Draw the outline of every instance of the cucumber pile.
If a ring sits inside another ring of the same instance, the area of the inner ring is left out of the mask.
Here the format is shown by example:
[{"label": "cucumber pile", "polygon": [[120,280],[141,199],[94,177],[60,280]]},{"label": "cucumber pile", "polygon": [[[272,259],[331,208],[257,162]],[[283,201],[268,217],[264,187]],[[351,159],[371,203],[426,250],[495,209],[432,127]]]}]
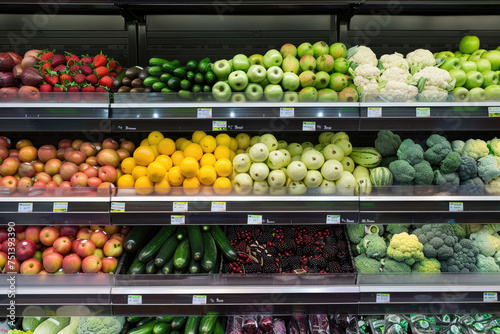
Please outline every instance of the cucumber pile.
[{"label": "cucumber pile", "polygon": [[[126,252],[135,254],[135,258],[128,270],[128,274],[175,274],[218,273],[219,250],[230,262],[237,259],[237,253],[219,226],[175,226],[170,225],[161,227],[158,231],[154,227],[144,226],[134,226],[123,244]],[[151,235],[155,236],[147,242]]]},{"label": "cucumber pile", "polygon": [[220,320],[217,315],[212,315],[208,316],[190,316],[192,317],[178,316],[146,317],[128,317],[127,322],[122,333],[125,334],[203,334],[223,334],[225,333]]},{"label": "cucumber pile", "polygon": [[209,58],[202,59],[199,63],[193,60],[187,62],[183,67],[178,60],[169,61],[159,58],[151,58],[149,61],[150,67],[148,69],[149,76],[143,80],[146,87],[151,87],[153,92],[179,92],[180,97],[188,98],[192,98],[194,93],[199,93],[203,92],[208,93],[212,91],[212,86],[218,80],[211,69],[212,65]]}]

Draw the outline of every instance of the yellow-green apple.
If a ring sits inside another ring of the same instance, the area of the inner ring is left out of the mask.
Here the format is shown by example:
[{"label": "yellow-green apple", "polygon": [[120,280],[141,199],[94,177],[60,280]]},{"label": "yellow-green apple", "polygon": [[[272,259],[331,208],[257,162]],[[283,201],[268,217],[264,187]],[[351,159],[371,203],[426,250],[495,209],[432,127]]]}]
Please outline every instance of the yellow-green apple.
[{"label": "yellow-green apple", "polygon": [[82,258],[83,258],[92,254],[93,254],[96,248],[94,244],[91,240],[80,240],[80,241],[77,246],[76,253]]},{"label": "yellow-green apple", "polygon": [[43,258],[43,266],[46,271],[50,273],[54,273],[62,267],[63,256],[60,254],[56,252],[51,252],[53,253],[46,254]]},{"label": "yellow-green apple", "polygon": [[230,74],[228,79],[229,85],[233,91],[242,91],[245,89],[248,84],[248,78],[245,72],[240,70],[236,71],[234,71]]},{"label": "yellow-green apple", "polygon": [[20,273],[23,274],[38,274],[43,268],[43,267],[39,260],[38,260],[34,258],[29,258],[31,259],[26,260],[21,264],[20,269]]},{"label": "yellow-green apple", "polygon": [[83,258],[81,266],[84,273],[96,273],[100,271],[102,267],[102,260],[98,256],[92,255],[86,256],[88,257]]},{"label": "yellow-green apple", "polygon": [[82,260],[77,254],[73,253],[67,255],[63,258],[62,267],[65,273],[76,273],[80,271],[81,270]]},{"label": "yellow-green apple", "polygon": [[114,257],[118,257],[122,255],[123,250],[123,246],[121,242],[115,239],[111,239],[106,242],[106,243],[103,248],[104,255],[108,257],[110,256]]},{"label": "yellow-green apple", "polygon": [[116,272],[117,267],[118,263],[117,259],[114,257],[106,257],[102,259],[102,271],[105,273],[112,273]]},{"label": "yellow-green apple", "polygon": [[48,247],[52,246],[55,240],[60,237],[60,235],[59,230],[54,227],[48,226],[49,227],[44,227],[40,232],[40,242],[44,245]]}]

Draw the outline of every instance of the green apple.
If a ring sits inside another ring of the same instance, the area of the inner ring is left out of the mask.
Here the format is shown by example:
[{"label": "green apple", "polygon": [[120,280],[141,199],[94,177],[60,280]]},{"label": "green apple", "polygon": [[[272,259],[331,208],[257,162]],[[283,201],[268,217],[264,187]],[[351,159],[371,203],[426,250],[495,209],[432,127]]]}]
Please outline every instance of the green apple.
[{"label": "green apple", "polygon": [[263,95],[264,90],[261,85],[260,85],[256,83],[251,83],[249,84],[248,84],[245,90],[245,94],[248,100],[255,101],[257,101],[261,99]]},{"label": "green apple", "polygon": [[470,54],[462,54],[459,56],[457,56],[461,62],[462,64],[462,62],[467,61],[470,56]]},{"label": "green apple", "polygon": [[486,72],[482,72],[483,78],[484,79],[483,82],[482,86],[483,88],[486,87],[493,85],[497,85],[499,81],[499,77],[497,73],[494,71],[484,71]]},{"label": "green apple", "polygon": [[251,192],[252,190],[253,184],[253,180],[249,174],[245,173],[241,173],[237,175],[236,175],[232,182],[232,184],[235,190],[235,192],[241,195],[245,195]]},{"label": "green apple", "polygon": [[467,72],[467,79],[464,87],[470,90],[473,88],[477,87],[481,87],[482,84],[484,79],[482,74],[480,72],[476,71],[470,71],[472,72]]},{"label": "green apple", "polygon": [[305,164],[301,161],[292,161],[287,167],[287,174],[289,178],[293,181],[298,181],[302,180],[305,176],[307,172],[307,168]]},{"label": "green apple", "polygon": [[266,68],[267,69],[273,66],[281,66],[283,59],[282,55],[279,51],[275,49],[270,49],[263,57],[263,63]]},{"label": "green apple", "polygon": [[459,68],[455,68],[449,72],[451,77],[456,80],[456,82],[455,86],[458,87],[462,87],[466,82],[466,72]]},{"label": "green apple", "polygon": [[[250,141],[250,146],[252,146],[258,143],[260,143],[260,136],[253,136]],[[266,157],[267,159],[267,156]]]},{"label": "green apple", "polygon": [[234,71],[240,70],[245,72],[249,69],[250,65],[249,60],[244,54],[238,54],[234,56],[232,60],[232,67]]},{"label": "green apple", "polygon": [[460,51],[455,51],[454,54],[455,57],[459,58],[462,54]]},{"label": "green apple", "polygon": [[320,194],[323,195],[330,195],[335,194],[336,190],[336,186],[334,181],[324,180],[323,181],[319,187]]},{"label": "green apple", "polygon": [[268,133],[261,136],[260,137],[259,142],[265,144],[268,148],[269,152],[273,151],[278,149],[278,142],[274,135]]},{"label": "green apple", "polygon": [[278,143],[278,150],[284,150],[286,151],[287,146],[288,148],[288,144],[287,142],[283,140],[279,140]]},{"label": "green apple", "polygon": [[[262,88],[265,88],[268,84],[269,86],[269,83],[267,79],[267,78],[266,79],[259,83],[260,84]],[[267,69],[266,71],[266,77],[267,77]]]},{"label": "green apple", "polygon": [[475,60],[475,62],[477,66],[477,71],[482,72],[490,71],[492,69],[491,64],[487,59],[480,58],[480,59]]},{"label": "green apple", "polygon": [[299,60],[294,57],[290,56],[288,56],[284,58],[284,59],[281,67],[285,73],[287,72],[291,72],[297,74],[298,74],[300,67]]},{"label": "green apple", "polygon": [[300,60],[299,65],[301,70],[304,71],[314,71],[316,67],[316,60],[313,56],[309,55],[304,55]]},{"label": "green apple", "polygon": [[302,87],[310,87],[315,85],[316,79],[316,75],[311,71],[305,71],[301,73],[300,72],[299,78],[301,86]]},{"label": "green apple", "polygon": [[267,69],[267,75],[266,77],[270,84],[276,84],[280,83],[283,77],[283,70],[278,66],[273,66]]},{"label": "green apple", "polygon": [[289,151],[291,156],[293,157],[294,156],[301,155],[303,151],[303,148],[301,144],[297,143],[290,143],[287,148],[287,151]]},{"label": "green apple", "polygon": [[231,88],[228,84],[222,81],[218,81],[220,82],[215,83],[213,87],[212,88],[212,93],[215,99],[222,102],[228,101],[231,97],[231,92],[232,94]]},{"label": "green apple", "polygon": [[320,102],[337,102],[338,100],[338,94],[334,90],[327,88],[323,88],[325,89],[318,90],[318,97],[317,101]]},{"label": "green apple", "polygon": [[307,187],[316,187],[320,186],[323,180],[322,174],[317,170],[309,170],[306,174],[306,175],[303,181]]},{"label": "green apple", "polygon": [[310,150],[308,151],[303,153],[301,157],[301,160],[306,166],[309,170],[316,170],[320,169],[324,162],[324,156],[318,151],[314,150]]},{"label": "green apple", "polygon": [[329,88],[332,89],[337,92],[341,92],[342,90],[348,86],[348,81],[347,76],[341,73],[335,73],[331,74],[330,79]]},{"label": "green apple", "polygon": [[340,178],[343,171],[343,165],[337,160],[327,160],[324,164],[321,169],[321,173],[322,173],[324,179],[331,181],[334,181]]},{"label": "green apple", "polygon": [[297,48],[292,44],[288,43],[286,44],[285,44],[281,47],[280,52],[283,58],[286,58],[287,56],[296,57],[297,55]]},{"label": "green apple", "polygon": [[299,93],[299,102],[315,102],[317,99],[317,94],[318,96],[317,90],[313,87],[304,87]]},{"label": "green apple", "polygon": [[470,98],[469,92],[466,88],[462,87],[456,87],[452,92],[453,97],[455,102],[468,102]]},{"label": "green apple", "polygon": [[500,69],[500,51],[496,50],[492,50],[486,52],[481,55],[481,58],[486,59],[490,62],[491,66],[491,69],[495,71]]},{"label": "green apple", "polygon": [[231,101],[237,103],[242,103],[246,102],[246,98],[244,93],[234,93],[232,96]]},{"label": "green apple", "polygon": [[232,163],[233,164],[233,168],[239,173],[245,173],[249,170],[252,163],[251,159],[250,159],[249,155],[242,153],[235,156]]},{"label": "green apple", "polygon": [[330,75],[326,72],[322,71],[316,73],[316,79],[314,87],[318,90],[328,87],[330,79]]},{"label": "green apple", "polygon": [[266,77],[267,73],[265,67],[261,65],[252,65],[247,71],[247,75],[249,82],[254,83],[259,83],[263,81]]},{"label": "green apple", "polygon": [[343,58],[345,58],[347,54],[347,50],[346,46],[342,43],[335,43],[330,46],[329,53],[334,59]]},{"label": "green apple", "polygon": [[491,101],[499,101],[500,99],[500,85],[490,85],[484,89],[485,91],[486,96],[486,100]]},{"label": "green apple", "polygon": [[245,149],[250,146],[250,137],[248,134],[244,133],[238,133],[240,134],[236,135],[235,140],[237,141],[239,150],[240,149]]},{"label": "green apple", "polygon": [[297,48],[297,52],[298,58],[302,58],[303,56],[307,54],[312,56],[314,55],[314,51],[311,44],[306,42],[304,43],[303,43]]},{"label": "green apple", "polygon": [[263,60],[262,62],[263,56],[260,54],[254,54],[249,57],[249,61],[254,65],[263,65]]},{"label": "green apple", "polygon": [[241,91],[245,90],[245,89],[248,84],[248,78],[245,72],[241,70],[237,70],[239,71],[234,71],[229,75],[228,80],[230,86],[233,91]]},{"label": "green apple", "polygon": [[442,65],[441,64],[440,68],[445,70],[447,71],[450,71],[461,67],[461,64],[458,58],[454,57],[450,57],[446,58]]},{"label": "green apple", "polygon": [[298,75],[294,73],[290,72],[287,72],[283,74],[283,76],[281,84],[284,90],[290,91],[294,91],[298,89],[300,86],[300,80]]},{"label": "green apple", "polygon": [[299,102],[299,95],[297,92],[293,91],[286,91],[285,93],[284,91],[283,101],[289,103],[295,103]]},{"label": "green apple", "polygon": [[301,181],[293,181],[288,185],[290,195],[294,195],[296,196],[305,194],[307,191],[307,186]]},{"label": "green apple", "polygon": [[269,173],[267,180],[268,183],[271,188],[280,188],[284,186],[286,182],[287,177],[283,171],[281,170],[274,170]]},{"label": "green apple", "polygon": [[441,51],[443,52],[439,52],[435,57],[437,59],[443,58],[454,57],[454,54],[450,51]]},{"label": "green apple", "polygon": [[461,69],[466,72],[475,71],[477,71],[477,67],[476,63],[472,61],[467,61],[461,61]]},{"label": "green apple", "polygon": [[312,47],[314,52],[313,56],[316,58],[320,57],[321,55],[328,54],[330,49],[328,45],[328,44],[323,41],[318,41],[320,42],[316,42]]},{"label": "green apple", "polygon": [[[263,162],[268,158],[269,154],[269,150],[267,146],[265,144],[261,143],[257,143],[253,145],[252,145],[249,152],[249,155],[253,162]],[[252,138],[251,142],[254,139]]]},{"label": "green apple", "polygon": [[334,64],[333,71],[336,72],[340,73],[345,74],[348,72],[349,67],[349,63],[347,59],[343,58],[337,58],[336,60],[335,58]]},{"label": "green apple", "polygon": [[464,36],[460,42],[459,47],[459,52],[467,54],[471,54],[480,48],[480,41],[478,37],[476,36]]},{"label": "green apple", "polygon": [[224,59],[216,61],[213,65],[212,70],[219,81],[223,81],[228,79],[228,77],[232,70],[232,68],[230,64],[227,60]]},{"label": "green apple", "polygon": [[333,70],[334,64],[334,60],[332,56],[328,54],[323,54],[325,55],[322,55],[316,59],[316,69],[319,71],[331,72]]},{"label": "green apple", "polygon": [[266,180],[262,180],[264,181],[255,181],[253,185],[253,194],[257,196],[262,196],[267,194],[269,190],[269,188],[268,184]]},{"label": "green apple", "polygon": [[283,91],[281,86],[277,84],[269,84],[264,90],[264,94],[268,102],[278,102],[282,100],[283,96]]},{"label": "green apple", "polygon": [[333,137],[334,133],[334,132],[329,131],[327,132],[322,132],[318,137],[319,144],[320,143],[325,143],[329,144],[330,142],[331,137]]},{"label": "green apple", "polygon": [[314,148],[314,144],[311,142],[304,142],[301,144],[304,149],[309,148]]},{"label": "green apple", "polygon": [[485,101],[486,99],[486,94],[484,89],[479,87],[475,87],[469,91],[470,97],[470,101],[474,102],[478,102]]},{"label": "green apple", "polygon": [[484,49],[480,49],[478,50],[477,50],[471,54],[468,60],[474,61],[481,58],[481,55],[485,52],[487,52],[488,51]]}]

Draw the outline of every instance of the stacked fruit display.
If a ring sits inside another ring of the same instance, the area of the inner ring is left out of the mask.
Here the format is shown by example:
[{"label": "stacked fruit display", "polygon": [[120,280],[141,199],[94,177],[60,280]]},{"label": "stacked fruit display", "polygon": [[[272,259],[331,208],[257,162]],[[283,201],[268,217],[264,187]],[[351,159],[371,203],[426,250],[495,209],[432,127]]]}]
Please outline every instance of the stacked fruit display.
[{"label": "stacked fruit display", "polygon": [[[0,259],[0,266],[2,273],[11,272],[26,274],[41,274],[54,273],[58,274],[83,272],[88,273],[96,273],[100,272],[109,273],[115,272],[118,264],[117,258],[121,256],[123,249],[123,242],[129,231],[129,228],[121,228],[117,226],[107,226],[103,228],[96,226],[85,227],[71,226],[54,227],[50,226],[45,227],[34,225],[30,226],[20,226],[0,228],[0,240],[1,244]],[[8,255],[15,253],[15,259]]]}]

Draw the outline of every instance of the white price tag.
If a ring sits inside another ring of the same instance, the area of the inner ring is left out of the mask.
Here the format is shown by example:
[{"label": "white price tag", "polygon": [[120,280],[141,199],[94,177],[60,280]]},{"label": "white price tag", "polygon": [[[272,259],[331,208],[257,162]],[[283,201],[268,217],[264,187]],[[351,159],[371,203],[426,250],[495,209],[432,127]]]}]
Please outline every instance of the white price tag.
[{"label": "white price tag", "polygon": [[262,215],[248,215],[247,222],[249,224],[262,224]]},{"label": "white price tag", "polygon": [[142,303],[142,295],[128,295],[128,304],[131,305],[141,305]]},{"label": "white price tag", "polygon": [[68,212],[68,203],[66,202],[54,202],[53,205],[53,212]]},{"label": "white price tag", "polygon": [[489,117],[500,117],[500,107],[488,107],[488,113]]},{"label": "white price tag", "polygon": [[498,302],[498,297],[496,292],[484,292],[483,295],[483,302]]},{"label": "white price tag", "polygon": [[303,124],[302,131],[316,131],[316,122],[308,122],[304,121]]},{"label": "white price tag", "polygon": [[227,131],[227,121],[213,121],[212,124],[212,131]]},{"label": "white price tag", "polygon": [[198,108],[197,111],[197,118],[212,118],[212,108]]},{"label": "white price tag", "polygon": [[211,205],[211,211],[214,212],[225,212],[226,210],[226,202],[212,202]]},{"label": "white price tag", "polygon": [[326,223],[329,224],[340,224],[340,215],[327,215]]},{"label": "white price tag", "polygon": [[188,210],[188,202],[173,202],[173,212],[187,212]]},{"label": "white price tag", "polygon": [[416,117],[430,117],[430,108],[416,108]]},{"label": "white price tag", "polygon": [[462,212],[463,210],[463,202],[449,202],[449,212]]},{"label": "white price tag", "polygon": [[193,295],[192,302],[193,305],[205,305],[207,300],[207,296],[205,295]]},{"label": "white price tag", "polygon": [[185,216],[183,215],[171,215],[171,224],[174,225],[181,225],[185,224]]},{"label": "white price tag", "polygon": [[368,107],[367,110],[367,117],[382,117],[382,108],[380,107]]},{"label": "white price tag", "polygon": [[33,212],[33,203],[18,203],[18,212],[21,213],[29,213]]},{"label": "white price tag", "polygon": [[390,294],[385,294],[377,293],[376,296],[376,303],[390,303]]},{"label": "white price tag", "polygon": [[112,202],[111,205],[111,212],[125,212],[125,203]]},{"label": "white price tag", "polygon": [[280,108],[280,117],[294,117],[294,108]]}]

